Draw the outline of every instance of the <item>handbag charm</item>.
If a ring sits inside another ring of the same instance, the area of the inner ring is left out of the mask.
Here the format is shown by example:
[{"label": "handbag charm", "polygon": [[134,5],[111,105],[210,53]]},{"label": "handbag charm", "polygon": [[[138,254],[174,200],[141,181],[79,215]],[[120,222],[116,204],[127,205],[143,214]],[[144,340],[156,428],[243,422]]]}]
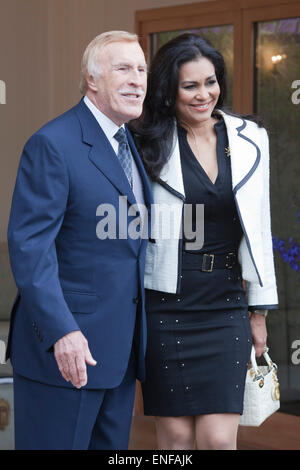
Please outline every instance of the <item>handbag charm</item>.
[{"label": "handbag charm", "polygon": [[277,373],[277,364],[273,363],[268,353],[268,347],[263,356],[268,366],[257,366],[254,346],[252,346],[251,355],[251,368],[247,370],[244,398],[244,410],[240,418],[239,424],[245,426],[260,426],[268,417],[279,409],[280,405],[280,396],[279,383]]}]

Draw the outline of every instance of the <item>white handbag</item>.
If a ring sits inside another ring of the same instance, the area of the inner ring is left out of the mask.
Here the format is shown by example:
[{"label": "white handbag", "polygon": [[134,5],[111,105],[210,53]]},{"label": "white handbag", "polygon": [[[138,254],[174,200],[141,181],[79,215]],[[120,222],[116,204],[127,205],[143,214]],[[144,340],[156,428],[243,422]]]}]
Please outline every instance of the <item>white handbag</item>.
[{"label": "white handbag", "polygon": [[240,417],[239,424],[245,426],[260,426],[268,417],[279,409],[280,405],[280,399],[279,384],[277,376],[277,366],[271,360],[267,350],[263,355],[263,356],[267,363],[267,366],[257,366],[254,346],[252,346],[251,355],[251,368],[247,370],[244,398],[244,408],[243,413]]}]

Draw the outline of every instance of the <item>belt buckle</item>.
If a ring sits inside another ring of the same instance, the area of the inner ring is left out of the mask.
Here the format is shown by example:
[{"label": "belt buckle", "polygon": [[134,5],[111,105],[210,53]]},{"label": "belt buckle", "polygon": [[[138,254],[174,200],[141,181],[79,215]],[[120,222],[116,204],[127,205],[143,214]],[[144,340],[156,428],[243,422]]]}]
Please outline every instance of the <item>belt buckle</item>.
[{"label": "belt buckle", "polygon": [[231,256],[231,265],[229,260],[227,264],[226,262],[226,268],[228,269],[232,269],[235,263],[234,263],[236,256],[236,254],[232,252],[231,252],[226,255],[226,258],[228,261]]},{"label": "belt buckle", "polygon": [[[202,271],[207,272],[212,272],[214,263],[214,254],[205,254],[203,255],[202,266]],[[207,257],[210,257],[210,268],[208,269],[206,269],[206,261]]]}]

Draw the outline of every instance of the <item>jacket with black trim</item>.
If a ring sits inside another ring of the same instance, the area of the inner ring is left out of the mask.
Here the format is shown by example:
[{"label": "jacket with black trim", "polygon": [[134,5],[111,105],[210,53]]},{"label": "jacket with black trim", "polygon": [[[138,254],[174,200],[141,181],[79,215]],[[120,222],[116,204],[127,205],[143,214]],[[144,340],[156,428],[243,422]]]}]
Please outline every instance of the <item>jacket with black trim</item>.
[{"label": "jacket with black trim", "polygon": [[[254,122],[230,115],[218,110],[225,122],[229,141],[232,178],[232,188],[238,214],[243,231],[243,235],[238,252],[243,278],[246,282],[247,295],[249,308],[278,309],[278,299],[274,266],[271,230],[269,190],[269,142],[266,130],[257,126]],[[152,188],[154,199],[154,208],[150,242],[147,248],[146,257],[145,288],[170,293],[180,293],[181,259],[181,231],[183,208],[185,197],[177,132],[175,128],[172,155],[160,174],[161,183],[152,182]],[[160,216],[167,207],[172,213],[172,228],[168,227],[169,217]]]}]

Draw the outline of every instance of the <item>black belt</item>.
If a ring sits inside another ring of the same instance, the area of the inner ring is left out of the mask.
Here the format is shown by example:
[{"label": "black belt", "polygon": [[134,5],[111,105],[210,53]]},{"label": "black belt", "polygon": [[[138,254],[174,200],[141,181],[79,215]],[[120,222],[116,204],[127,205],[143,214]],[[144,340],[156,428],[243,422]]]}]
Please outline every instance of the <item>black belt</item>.
[{"label": "black belt", "polygon": [[231,269],[238,264],[238,259],[237,252],[230,252],[222,254],[210,254],[194,253],[183,251],[183,266],[192,266],[200,269],[205,272],[212,272],[213,269]]}]

